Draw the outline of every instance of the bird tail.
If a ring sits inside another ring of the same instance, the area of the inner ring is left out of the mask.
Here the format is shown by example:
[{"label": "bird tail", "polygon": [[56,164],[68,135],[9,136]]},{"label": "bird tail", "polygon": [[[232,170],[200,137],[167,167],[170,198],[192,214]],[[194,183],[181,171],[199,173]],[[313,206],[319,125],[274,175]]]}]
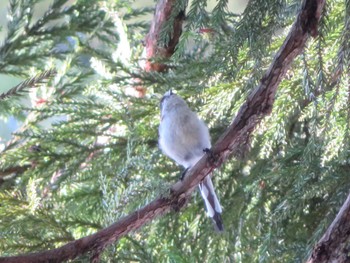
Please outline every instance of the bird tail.
[{"label": "bird tail", "polygon": [[215,227],[216,231],[222,231],[224,230],[223,226],[223,222],[221,217],[222,209],[214,189],[214,187],[210,176],[207,176],[202,183],[199,184],[199,188],[202,196],[205,202],[205,204],[208,216],[213,220]]}]

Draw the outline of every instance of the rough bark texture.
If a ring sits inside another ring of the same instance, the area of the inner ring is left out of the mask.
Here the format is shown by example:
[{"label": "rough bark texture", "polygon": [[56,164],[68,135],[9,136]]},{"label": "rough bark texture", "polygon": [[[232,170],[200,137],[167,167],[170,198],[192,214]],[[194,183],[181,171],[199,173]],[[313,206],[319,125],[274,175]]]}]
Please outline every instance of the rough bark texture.
[{"label": "rough bark texture", "polygon": [[[159,0],[157,4],[153,19],[151,23],[150,29],[144,41],[146,57],[146,61],[142,67],[144,71],[148,72],[152,71],[161,72],[165,71],[168,67],[162,62],[172,56],[179,41],[182,31],[182,26],[185,16],[185,10],[179,10],[175,9],[176,0]],[[138,78],[135,78],[135,84],[132,91],[129,91],[129,95],[141,98],[145,96],[147,90],[142,84],[142,80]],[[170,22],[172,25],[172,32],[168,32],[169,36],[169,40],[168,43],[159,43],[160,34],[164,28],[165,24]]]},{"label": "rough bark texture", "polygon": [[[184,13],[185,10],[180,10],[178,11],[174,10],[174,6],[177,0],[159,0],[157,4],[153,20],[151,24],[150,30],[145,39],[146,53],[146,64],[144,68],[147,71],[156,71],[161,72],[166,69],[166,65],[160,62],[156,62],[156,60],[163,60],[170,57],[173,54],[182,32],[182,24],[185,16]],[[168,32],[171,34],[170,41],[163,48],[159,44],[159,36],[163,28],[165,23],[170,20],[174,16],[173,22],[173,32]],[[176,17],[173,12],[177,12]]]},{"label": "rough bark texture", "polygon": [[341,263],[350,262],[349,251],[348,244],[349,246],[350,230],[350,193],[345,202],[338,213],[336,217],[329,227],[325,233],[315,246],[307,263],[323,263],[330,262]]},{"label": "rough bark texture", "polygon": [[[295,57],[299,55],[303,48],[310,34],[314,36],[317,34],[317,26],[325,0],[305,0],[296,21],[282,46],[276,56],[272,64],[266,73],[258,87],[253,91],[242,106],[234,120],[227,130],[213,147],[212,150],[215,155],[216,159],[214,163],[206,158],[202,158],[192,169],[188,171],[186,178],[182,181],[178,182],[171,187],[169,196],[165,197],[160,197],[142,208],[125,217],[108,227],[94,234],[69,243],[59,248],[38,253],[14,257],[0,258],[0,262],[60,262],[68,260],[89,252],[92,254],[92,259],[97,259],[100,252],[104,247],[132,231],[137,229],[156,217],[167,212],[173,208],[177,209],[185,204],[187,198],[198,184],[214,169],[219,166],[233,153],[237,152],[239,146],[246,143],[249,139],[251,133],[262,118],[271,112],[277,88],[282,79]],[[148,41],[152,38],[150,33]],[[162,3],[167,1],[161,0]]]},{"label": "rough bark texture", "polygon": [[90,252],[93,256],[97,255],[102,251],[104,247],[116,241],[117,239],[138,228],[160,214],[170,209],[172,200],[164,198],[158,198],[144,207],[123,218],[117,222],[106,228],[105,228],[94,234],[71,242],[59,248],[47,251],[14,257],[0,258],[0,262],[11,262],[15,263],[22,262],[30,263],[47,262],[60,262],[75,258],[80,255]]}]

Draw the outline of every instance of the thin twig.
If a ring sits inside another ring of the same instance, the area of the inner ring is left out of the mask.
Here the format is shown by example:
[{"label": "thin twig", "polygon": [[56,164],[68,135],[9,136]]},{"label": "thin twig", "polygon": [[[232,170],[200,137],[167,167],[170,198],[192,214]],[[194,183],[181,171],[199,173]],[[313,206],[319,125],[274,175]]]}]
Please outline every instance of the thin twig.
[{"label": "thin twig", "polygon": [[48,70],[43,72],[35,76],[24,81],[7,91],[7,92],[0,94],[0,101],[9,98],[9,97],[18,96],[22,93],[26,91],[27,88],[35,87],[36,86],[43,83],[53,77],[56,73],[55,69],[50,69]]}]

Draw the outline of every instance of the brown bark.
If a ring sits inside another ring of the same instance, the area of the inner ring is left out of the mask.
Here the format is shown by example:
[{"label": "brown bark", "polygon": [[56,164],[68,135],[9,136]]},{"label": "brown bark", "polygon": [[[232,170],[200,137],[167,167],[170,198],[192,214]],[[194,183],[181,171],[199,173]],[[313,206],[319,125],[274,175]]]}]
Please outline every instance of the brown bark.
[{"label": "brown bark", "polygon": [[[156,71],[161,72],[166,69],[166,65],[160,62],[156,62],[156,60],[163,60],[170,57],[174,52],[177,44],[182,33],[182,24],[185,16],[184,13],[185,10],[181,10],[177,11],[176,17],[173,13],[175,12],[174,7],[176,0],[159,0],[157,4],[153,20],[151,24],[150,30],[145,39],[146,57],[145,71]],[[171,36],[169,41],[163,48],[159,44],[159,38],[160,34],[163,29],[166,22],[170,20],[174,15],[173,24],[173,32],[168,32]]]},{"label": "brown bark", "polygon": [[341,263],[350,262],[349,252],[348,247],[350,235],[350,193],[342,206],[336,217],[329,227],[325,233],[315,246],[307,262],[308,263],[319,263],[334,262]]},{"label": "brown bark", "polygon": [[261,81],[259,85],[250,95],[240,109],[236,117],[225,133],[221,136],[217,143],[213,146],[212,150],[217,159],[215,163],[203,158],[190,170],[189,170],[185,179],[176,183],[171,187],[169,196],[158,198],[142,208],[125,217],[108,227],[94,234],[69,243],[59,248],[38,253],[14,257],[0,258],[0,262],[60,262],[65,260],[72,259],[82,254],[90,252],[93,258],[98,258],[98,255],[103,248],[130,232],[139,228],[156,217],[167,212],[173,208],[177,208],[182,206],[187,198],[198,184],[214,169],[220,165],[233,153],[237,152],[241,145],[245,144],[249,139],[251,133],[262,118],[271,112],[277,87],[294,59],[298,56],[304,47],[309,35],[316,35],[317,30],[317,26],[325,0],[305,0],[296,21],[293,26],[284,43],[275,57],[272,64]]},{"label": "brown bark", "polygon": [[[182,31],[182,26],[185,16],[185,10],[178,10],[175,8],[176,0],[159,0],[157,4],[153,19],[151,23],[150,29],[144,40],[146,59],[145,63],[143,67],[144,71],[148,72],[152,71],[161,72],[165,71],[167,67],[164,61],[172,56],[179,41]],[[142,84],[142,80],[138,78],[134,79],[135,84],[132,90],[128,90],[128,94],[142,99],[146,93],[146,88]],[[166,23],[172,23],[172,32],[166,32],[169,36],[169,41],[166,43],[159,43],[160,35]]]}]

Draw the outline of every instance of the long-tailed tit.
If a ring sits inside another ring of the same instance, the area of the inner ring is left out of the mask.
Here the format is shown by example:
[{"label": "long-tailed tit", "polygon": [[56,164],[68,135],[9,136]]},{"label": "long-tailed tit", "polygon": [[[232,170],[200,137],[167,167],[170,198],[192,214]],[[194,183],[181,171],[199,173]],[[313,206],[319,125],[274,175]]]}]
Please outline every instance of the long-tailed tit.
[{"label": "long-tailed tit", "polygon": [[[204,154],[204,150],[211,147],[209,131],[205,123],[199,119],[196,113],[191,110],[183,99],[170,91],[167,91],[161,100],[160,106],[161,110],[161,122],[159,128],[159,145],[165,155],[166,155],[181,165],[185,167],[185,171],[195,165],[201,158]],[[212,219],[217,230],[223,231],[223,224],[221,216],[222,210],[221,206],[215,192],[210,176],[207,176],[199,185],[199,189],[205,202],[207,213]]]}]

